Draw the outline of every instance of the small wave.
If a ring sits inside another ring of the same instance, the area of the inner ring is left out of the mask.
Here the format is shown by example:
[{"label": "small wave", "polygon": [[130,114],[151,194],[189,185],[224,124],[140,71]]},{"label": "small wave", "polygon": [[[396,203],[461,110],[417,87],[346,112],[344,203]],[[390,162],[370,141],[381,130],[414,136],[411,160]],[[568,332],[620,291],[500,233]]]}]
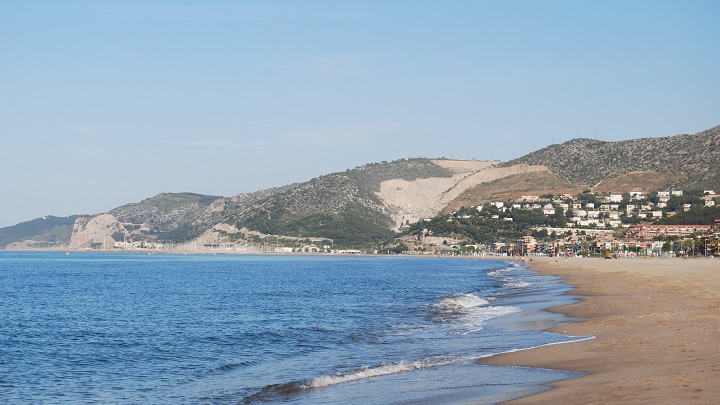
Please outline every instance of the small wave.
[{"label": "small wave", "polygon": [[265,402],[282,398],[286,399],[301,392],[314,389],[320,389],[340,384],[409,371],[450,364],[452,360],[432,359],[425,359],[427,360],[407,361],[402,360],[398,363],[384,364],[372,367],[365,367],[347,372],[330,375],[322,375],[303,382],[298,381],[281,384],[275,384],[264,387],[263,389],[251,395],[245,397],[242,402],[246,404],[257,402]]},{"label": "small wave", "polygon": [[402,361],[390,364],[383,364],[373,367],[365,367],[345,373],[319,376],[309,380],[307,384],[304,388],[309,389],[322,388],[343,383],[361,380],[376,377],[432,367],[449,364],[449,361],[438,360],[410,361]]},{"label": "small wave", "polygon": [[507,273],[513,270],[512,268],[500,268],[502,269],[498,269],[490,271],[486,274],[489,277],[496,277],[503,276],[505,272],[506,273]]},{"label": "small wave", "polygon": [[471,294],[457,294],[450,297],[444,299],[438,304],[445,307],[456,308],[473,308],[486,305],[490,303],[484,299]]},{"label": "small wave", "polygon": [[516,282],[509,282],[504,284],[504,287],[520,288],[524,288],[528,287],[533,284],[532,283],[523,281],[520,281]]},{"label": "small wave", "polygon": [[232,371],[232,370],[243,367],[252,365],[255,363],[251,362],[241,362],[237,363],[232,363],[224,364],[216,368],[215,371],[220,372]]},{"label": "small wave", "polygon": [[449,333],[455,335],[464,335],[481,330],[484,323],[490,319],[519,311],[519,308],[508,306],[494,306],[490,305],[489,301],[471,294],[456,294],[442,300],[437,304],[433,304],[431,311],[432,315],[430,319],[433,322],[447,325],[451,328]]},{"label": "small wave", "polygon": [[288,382],[290,383],[268,385],[259,391],[243,398],[242,403],[249,404],[256,402],[263,402],[270,401],[284,397],[286,398],[303,391],[306,389],[302,382]]},{"label": "small wave", "polygon": [[520,309],[512,306],[488,306],[471,311],[461,317],[459,321],[454,326],[454,328],[451,334],[456,335],[465,335],[482,330],[483,325],[489,320],[491,319],[520,311]]}]

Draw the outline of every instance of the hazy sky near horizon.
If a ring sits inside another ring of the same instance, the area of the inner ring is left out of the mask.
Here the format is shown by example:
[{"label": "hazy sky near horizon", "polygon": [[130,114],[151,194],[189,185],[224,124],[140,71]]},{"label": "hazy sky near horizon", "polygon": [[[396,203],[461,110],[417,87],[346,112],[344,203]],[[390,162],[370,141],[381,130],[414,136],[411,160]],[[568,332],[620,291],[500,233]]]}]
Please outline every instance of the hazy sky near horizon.
[{"label": "hazy sky near horizon", "polygon": [[610,141],[698,132],[720,124],[720,1],[359,1],[107,1],[0,1],[0,228],[45,215],[96,214],[164,192],[191,192],[226,196],[299,182],[364,164],[407,157],[440,157],[505,161],[578,136]]}]

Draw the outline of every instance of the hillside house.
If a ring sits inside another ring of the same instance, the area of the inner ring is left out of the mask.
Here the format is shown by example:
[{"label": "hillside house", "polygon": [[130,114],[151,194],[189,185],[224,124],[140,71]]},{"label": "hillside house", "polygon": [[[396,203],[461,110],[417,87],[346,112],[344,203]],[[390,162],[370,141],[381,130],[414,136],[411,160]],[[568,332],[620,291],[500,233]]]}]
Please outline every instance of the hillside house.
[{"label": "hillside house", "polygon": [[706,206],[704,207],[711,207],[715,206],[715,201],[713,200],[706,200],[704,205]]},{"label": "hillside house", "polygon": [[623,198],[621,194],[611,194],[608,199],[609,202],[615,202],[617,203],[622,202]]},{"label": "hillside house", "polygon": [[675,190],[670,193],[674,196],[681,196],[683,195],[683,191],[681,190]]}]

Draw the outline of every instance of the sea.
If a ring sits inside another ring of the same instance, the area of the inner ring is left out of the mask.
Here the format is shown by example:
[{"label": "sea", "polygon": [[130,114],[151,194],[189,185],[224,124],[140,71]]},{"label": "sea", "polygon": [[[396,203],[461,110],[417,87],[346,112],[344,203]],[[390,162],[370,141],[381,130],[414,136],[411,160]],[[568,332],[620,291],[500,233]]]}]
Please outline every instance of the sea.
[{"label": "sea", "polygon": [[572,372],[543,369],[477,365],[476,360],[496,354],[584,339],[547,332],[548,328],[571,323],[575,320],[545,311],[548,307],[573,303],[577,298],[567,294],[571,287],[558,278],[538,275],[513,260],[481,260],[435,257],[339,255],[300,255],[152,254],[72,252],[0,252],[0,403],[99,404],[490,404],[546,390],[549,382],[580,376]]}]

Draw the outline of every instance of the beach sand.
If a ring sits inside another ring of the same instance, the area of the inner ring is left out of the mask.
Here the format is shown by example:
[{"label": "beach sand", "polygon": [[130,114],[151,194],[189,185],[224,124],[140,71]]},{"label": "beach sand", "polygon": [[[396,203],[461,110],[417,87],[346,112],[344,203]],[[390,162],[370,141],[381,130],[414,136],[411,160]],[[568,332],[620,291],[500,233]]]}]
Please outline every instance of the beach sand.
[{"label": "beach sand", "polygon": [[568,283],[577,287],[572,293],[583,297],[577,304],[550,309],[578,319],[579,323],[557,328],[553,331],[575,336],[596,336],[592,340],[549,346],[496,356],[480,360],[481,364],[526,366],[578,371],[588,374],[579,378],[562,381],[552,384],[555,389],[507,402],[511,404],[625,404],[630,403],[651,404],[720,404],[720,259],[669,259],[649,258],[608,260],[585,258],[534,258],[531,268],[541,274],[563,276]]}]

